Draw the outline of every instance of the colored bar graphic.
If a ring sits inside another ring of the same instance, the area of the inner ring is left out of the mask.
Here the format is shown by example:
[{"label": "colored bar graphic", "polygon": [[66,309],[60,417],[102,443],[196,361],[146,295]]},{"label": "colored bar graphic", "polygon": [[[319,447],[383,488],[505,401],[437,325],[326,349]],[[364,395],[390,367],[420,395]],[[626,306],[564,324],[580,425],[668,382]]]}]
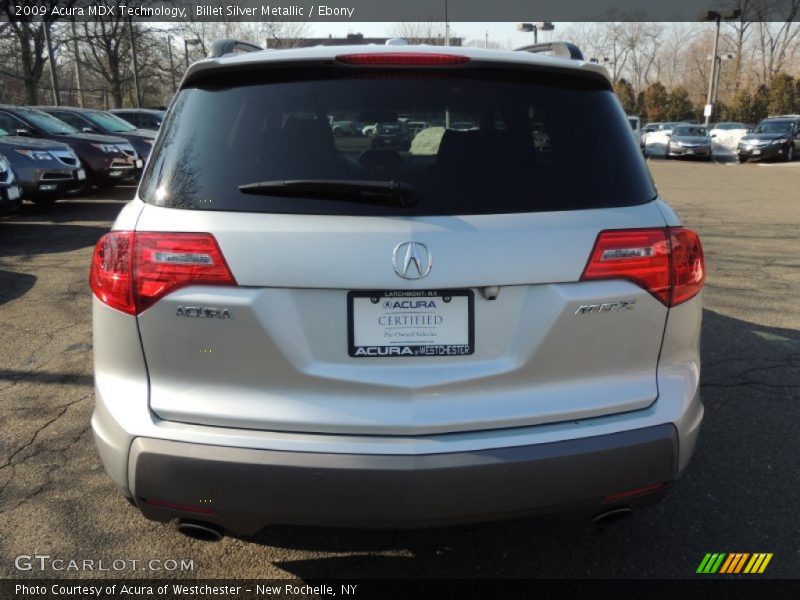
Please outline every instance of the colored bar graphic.
[{"label": "colored bar graphic", "polygon": [[699,574],[738,574],[742,573],[749,574],[757,574],[764,573],[767,566],[773,557],[773,553],[706,553],[696,571]]},{"label": "colored bar graphic", "polygon": [[738,554],[729,554],[727,558],[720,569],[720,573],[729,573],[732,565],[738,560]]},{"label": "colored bar graphic", "polygon": [[712,555],[710,553],[706,553],[703,559],[698,567],[696,571],[698,574],[707,572],[705,571],[706,567],[709,562]]},{"label": "colored bar graphic", "polygon": [[767,553],[763,562],[762,562],[759,570],[758,573],[764,573],[765,570],[767,566],[771,560],[773,556],[773,553]]}]

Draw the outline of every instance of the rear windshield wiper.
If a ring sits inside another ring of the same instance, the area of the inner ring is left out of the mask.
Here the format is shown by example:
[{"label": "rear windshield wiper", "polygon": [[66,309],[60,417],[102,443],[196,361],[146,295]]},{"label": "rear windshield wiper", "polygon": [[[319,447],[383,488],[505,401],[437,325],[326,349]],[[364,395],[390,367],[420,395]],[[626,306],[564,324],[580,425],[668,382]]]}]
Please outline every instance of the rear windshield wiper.
[{"label": "rear windshield wiper", "polygon": [[368,203],[398,204],[404,207],[412,206],[416,204],[414,197],[416,193],[412,186],[393,181],[343,180],[303,179],[299,180],[276,180],[250,183],[239,186],[240,192],[248,194],[269,195],[289,197],[311,197],[321,199],[343,200],[351,202]]}]

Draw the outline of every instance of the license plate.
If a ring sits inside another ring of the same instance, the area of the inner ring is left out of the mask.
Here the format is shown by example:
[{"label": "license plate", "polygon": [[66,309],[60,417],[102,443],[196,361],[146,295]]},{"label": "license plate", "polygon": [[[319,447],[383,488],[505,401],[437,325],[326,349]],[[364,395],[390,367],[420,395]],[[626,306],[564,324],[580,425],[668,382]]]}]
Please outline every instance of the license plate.
[{"label": "license plate", "polygon": [[754,149],[753,151],[752,149],[752,154],[755,155],[759,155],[761,154],[761,150],[759,149]]},{"label": "license plate", "polygon": [[141,159],[137,159],[135,165],[136,163],[136,168],[142,168],[143,164],[143,162]]},{"label": "license plate", "polygon": [[400,291],[353,291],[348,293],[348,352],[351,357],[415,357],[460,356],[474,354],[474,296],[471,290],[404,290]]},{"label": "license plate", "polygon": [[81,181],[85,180],[86,176],[86,174],[84,170],[83,169],[79,169],[76,174],[77,180]]}]

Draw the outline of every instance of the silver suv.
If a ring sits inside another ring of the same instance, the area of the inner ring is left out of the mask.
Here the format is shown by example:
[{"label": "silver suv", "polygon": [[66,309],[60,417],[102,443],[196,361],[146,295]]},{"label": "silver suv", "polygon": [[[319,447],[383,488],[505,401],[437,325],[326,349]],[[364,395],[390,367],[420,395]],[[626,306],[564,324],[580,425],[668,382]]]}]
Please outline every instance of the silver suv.
[{"label": "silver suv", "polygon": [[[545,56],[538,52],[416,46],[355,46],[265,51],[209,58],[191,66],[161,128],[136,198],[123,209],[110,233],[98,242],[90,271],[94,297],[95,437],[106,470],[121,491],[151,520],[179,520],[196,531],[247,534],[273,523],[401,527],[505,518],[539,512],[578,511],[607,516],[659,498],[686,467],[695,445],[704,410],[698,395],[701,294],[705,273],[701,243],[659,196],[603,68],[583,60],[573,47],[571,57]],[[375,148],[367,135],[335,136],[331,124],[345,121],[360,124],[422,122],[405,147]]]}]

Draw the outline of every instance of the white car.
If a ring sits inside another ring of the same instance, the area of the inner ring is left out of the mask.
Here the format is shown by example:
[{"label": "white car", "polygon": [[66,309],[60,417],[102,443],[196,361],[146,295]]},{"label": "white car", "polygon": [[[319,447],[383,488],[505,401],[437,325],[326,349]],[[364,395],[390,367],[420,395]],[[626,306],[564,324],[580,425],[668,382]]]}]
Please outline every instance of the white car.
[{"label": "white car", "polygon": [[[121,492],[150,520],[179,520],[182,531],[200,537],[251,533],[273,522],[401,527],[505,518],[540,512],[579,511],[600,519],[612,519],[660,498],[689,464],[701,424],[699,339],[705,271],[701,243],[657,193],[605,69],[584,59],[567,45],[572,58],[544,56],[536,52],[418,46],[313,47],[213,57],[191,65],[164,122],[137,194],[96,247],[91,266],[96,404],[92,425],[104,467]],[[430,154],[367,147],[333,135],[325,114],[361,114],[369,110],[422,122],[474,122],[475,130],[443,129]],[[534,144],[534,131],[548,138],[547,153]]]}]

